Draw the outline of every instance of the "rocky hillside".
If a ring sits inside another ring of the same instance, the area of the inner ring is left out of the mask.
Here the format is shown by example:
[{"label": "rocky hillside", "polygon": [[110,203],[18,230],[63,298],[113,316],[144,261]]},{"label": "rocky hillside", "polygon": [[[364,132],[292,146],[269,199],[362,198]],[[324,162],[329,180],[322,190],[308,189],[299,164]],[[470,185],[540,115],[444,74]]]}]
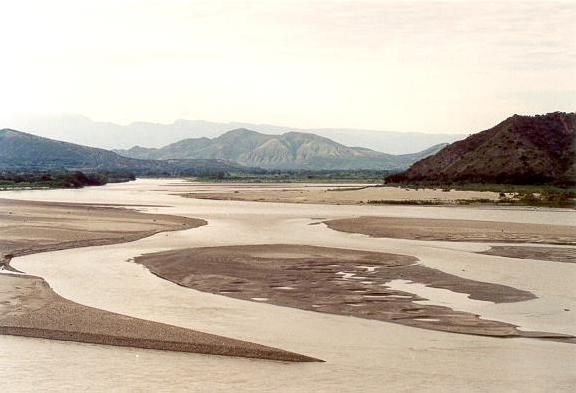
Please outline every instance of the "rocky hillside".
[{"label": "rocky hillside", "polygon": [[124,157],[111,151],[58,141],[10,129],[1,129],[0,134],[0,171],[29,170],[69,170],[92,171],[127,171],[139,174],[159,175],[192,174],[210,171],[228,171],[244,168],[236,164],[215,160],[187,160],[165,161],[144,160]]},{"label": "rocky hillside", "polygon": [[137,147],[127,150],[117,150],[118,153],[131,158],[164,160],[171,159],[219,159],[237,162],[246,166],[259,167],[269,169],[298,169],[319,170],[342,169],[370,169],[374,170],[387,169],[404,169],[414,162],[428,155],[433,154],[445,145],[436,146],[419,153],[402,155],[391,155],[364,148],[354,147],[348,147],[323,137],[314,134],[294,132],[290,132],[279,135],[269,135],[245,129],[237,129],[228,132],[216,138],[202,138],[186,139],[158,149]]},{"label": "rocky hillside", "polygon": [[451,144],[434,155],[417,162],[402,174],[389,177],[387,182],[473,182],[527,184],[549,183],[574,184],[576,172],[575,163],[576,113],[566,113],[556,112],[544,115],[530,116],[514,115],[492,128],[472,135],[465,139]]}]

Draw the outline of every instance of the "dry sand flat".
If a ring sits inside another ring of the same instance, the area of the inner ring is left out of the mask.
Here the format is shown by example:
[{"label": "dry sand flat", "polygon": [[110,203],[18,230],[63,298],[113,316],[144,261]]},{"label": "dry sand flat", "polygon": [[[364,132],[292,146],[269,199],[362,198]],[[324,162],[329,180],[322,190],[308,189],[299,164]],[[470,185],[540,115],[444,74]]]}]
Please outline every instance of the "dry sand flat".
[{"label": "dry sand flat", "polygon": [[207,224],[204,220],[173,216],[143,214],[131,210],[78,205],[8,200],[0,199],[0,267],[4,273],[0,273],[0,334],[143,348],[288,361],[315,361],[308,357],[273,348],[149,321],[124,316],[71,302],[55,294],[42,278],[11,273],[9,263],[12,257],[38,252],[86,246],[119,243],[143,238],[159,232],[198,227]]},{"label": "dry sand flat", "polygon": [[333,230],[351,233],[358,233],[374,237],[397,238],[423,240],[482,242],[508,242],[539,243],[569,245],[576,245],[576,228],[571,226],[517,223],[469,220],[429,219],[378,217],[359,217],[326,221],[323,223]]},{"label": "dry sand flat", "polygon": [[484,191],[444,191],[440,189],[411,189],[398,187],[364,186],[357,187],[351,186],[293,185],[289,187],[274,184],[266,186],[260,185],[246,186],[236,188],[229,185],[224,185],[216,192],[208,185],[196,192],[184,194],[186,197],[202,199],[292,203],[337,204],[365,204],[370,202],[389,201],[424,201],[448,203],[455,203],[459,200],[485,200],[496,201],[500,198],[499,193]]},{"label": "dry sand flat", "polygon": [[416,258],[403,255],[367,252],[342,249],[296,245],[258,245],[187,249],[150,254],[136,258],[136,262],[143,264],[155,274],[183,286],[245,300],[249,300],[322,312],[393,322],[416,327],[460,333],[502,337],[564,337],[553,333],[521,331],[511,324],[483,319],[474,314],[455,311],[446,307],[418,304],[414,301],[425,300],[411,293],[392,290],[385,284],[400,279],[421,283],[433,288],[440,288],[469,295],[469,299],[499,303],[524,301],[536,298],[533,294],[510,287],[468,280],[420,265]]}]

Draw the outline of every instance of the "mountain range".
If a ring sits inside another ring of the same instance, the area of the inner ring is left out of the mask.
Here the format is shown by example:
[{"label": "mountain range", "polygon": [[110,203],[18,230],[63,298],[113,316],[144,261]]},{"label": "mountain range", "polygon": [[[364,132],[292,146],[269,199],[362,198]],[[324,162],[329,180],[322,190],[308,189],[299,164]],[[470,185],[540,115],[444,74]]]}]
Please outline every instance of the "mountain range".
[{"label": "mountain range", "polygon": [[0,171],[37,170],[65,170],[96,171],[104,172],[111,171],[128,171],[140,175],[162,175],[193,174],[210,171],[247,171],[251,169],[237,164],[220,160],[172,160],[164,161],[135,159],[121,156],[111,151],[58,141],[10,129],[1,129],[0,134]]},{"label": "mountain range", "polygon": [[21,130],[26,130],[41,136],[83,145],[109,149],[126,149],[136,145],[158,148],[184,139],[205,137],[214,138],[230,130],[242,128],[264,133],[278,135],[290,131],[310,133],[325,137],[347,146],[360,146],[391,154],[404,154],[422,150],[439,143],[450,143],[464,138],[466,134],[382,131],[342,128],[330,128],[300,129],[274,125],[233,122],[227,123],[180,119],[168,124],[145,122],[135,122],[124,126],[110,122],[95,121],[85,116],[72,114],[54,115],[26,114],[28,115],[2,115],[0,122],[4,127]]},{"label": "mountain range", "polygon": [[363,169],[374,170],[398,170],[407,168],[411,164],[440,150],[447,144],[436,145],[418,153],[399,155],[393,155],[379,152],[366,148],[345,146],[324,137],[309,133],[289,132],[278,135],[265,134],[246,129],[235,129],[215,138],[195,138],[185,139],[161,148],[145,148],[137,146],[127,150],[115,150],[118,154],[132,158],[154,160],[181,159],[216,159],[232,161],[247,166],[269,169],[292,170],[296,169],[317,170],[359,170]]},{"label": "mountain range", "polygon": [[493,127],[448,145],[437,145],[417,153],[400,155],[392,155],[361,147],[349,147],[324,137],[308,133],[288,132],[278,135],[265,134],[246,129],[236,129],[214,138],[188,138],[161,148],[135,147],[117,152],[54,140],[10,129],[0,129],[0,171],[39,170],[125,171],[140,175],[193,175],[208,172],[261,172],[265,169],[305,169],[310,170],[333,169],[365,169],[405,171],[387,178],[388,182],[431,182],[438,183],[461,182],[510,183],[551,183],[566,185],[576,184],[576,113],[553,112],[545,115],[529,116],[514,115]]},{"label": "mountain range", "polygon": [[406,172],[388,177],[388,182],[475,182],[529,184],[540,183],[574,184],[576,179],[576,113],[553,112],[545,115],[529,116],[514,115],[490,129],[474,134],[465,139],[445,147],[436,154],[415,163]]},{"label": "mountain range", "polygon": [[257,172],[266,169],[335,169],[339,170],[356,169],[374,169],[379,170],[404,169],[417,160],[438,150],[440,145],[419,153],[395,156],[363,148],[351,148],[312,134],[298,133],[288,133],[278,136],[268,135],[244,129],[233,130],[213,139],[205,138],[187,139],[160,149],[135,148],[117,152],[54,140],[11,129],[1,129],[0,134],[0,170],[8,171],[21,170],[59,170],[104,171],[128,171],[140,175],[191,175],[209,172]]}]

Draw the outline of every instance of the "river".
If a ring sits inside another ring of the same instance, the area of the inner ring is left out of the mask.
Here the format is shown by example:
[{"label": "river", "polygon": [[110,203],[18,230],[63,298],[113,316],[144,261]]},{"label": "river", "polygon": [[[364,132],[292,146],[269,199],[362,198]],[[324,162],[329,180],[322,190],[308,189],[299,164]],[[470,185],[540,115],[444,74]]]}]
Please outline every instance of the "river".
[{"label": "river", "polygon": [[526,302],[502,304],[474,302],[459,294],[427,292],[429,300],[476,312],[484,317],[514,323],[523,328],[576,334],[576,314],[563,309],[576,310],[576,264],[511,259],[473,253],[488,249],[488,244],[382,239],[333,231],[322,225],[308,225],[324,219],[364,216],[423,217],[576,225],[576,212],[556,209],[470,207],[461,208],[404,206],[339,206],[203,200],[183,198],[176,193],[206,189],[205,185],[175,180],[139,180],[135,182],[78,190],[3,191],[0,197],[31,200],[149,206],[137,208],[146,212],[179,215],[207,219],[208,226],[177,232],[163,233],[131,243],[57,251],[15,258],[12,265],[25,272],[44,277],[57,293],[75,302],[115,312],[286,349],[322,359],[325,363],[296,364],[105,346],[6,336],[0,336],[0,392],[38,391],[103,391],[296,392],[397,392],[425,390],[443,392],[482,391],[572,391],[576,383],[576,345],[529,339],[502,339],[436,332],[377,321],[317,313],[253,302],[248,302],[183,288],[150,274],[144,267],[129,261],[140,254],[179,248],[247,244],[304,244],[414,255],[425,265],[467,278],[507,285],[533,292],[539,298]]}]

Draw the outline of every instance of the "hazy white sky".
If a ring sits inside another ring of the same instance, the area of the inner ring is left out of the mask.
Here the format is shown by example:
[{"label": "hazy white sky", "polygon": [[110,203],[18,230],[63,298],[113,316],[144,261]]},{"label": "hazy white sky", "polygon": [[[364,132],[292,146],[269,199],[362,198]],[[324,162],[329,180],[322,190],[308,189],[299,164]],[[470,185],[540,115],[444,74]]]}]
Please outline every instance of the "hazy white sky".
[{"label": "hazy white sky", "polygon": [[264,1],[204,0],[189,1],[169,0],[100,1],[62,0],[0,0],[0,90],[0,112],[79,113],[95,119],[124,123],[135,121],[171,122],[177,118],[268,123],[304,128],[345,127],[404,131],[464,132],[485,129],[513,113],[541,113],[558,110],[576,110],[576,1],[559,2],[547,1],[420,1],[268,0]]}]

